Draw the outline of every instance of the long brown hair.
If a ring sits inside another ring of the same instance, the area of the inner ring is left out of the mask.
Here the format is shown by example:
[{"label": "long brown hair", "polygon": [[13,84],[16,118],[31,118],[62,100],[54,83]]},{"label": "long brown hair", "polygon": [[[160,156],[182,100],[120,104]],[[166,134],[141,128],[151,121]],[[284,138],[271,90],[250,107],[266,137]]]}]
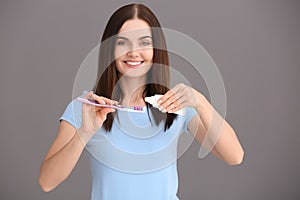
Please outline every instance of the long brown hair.
[{"label": "long brown hair", "polygon": [[[147,72],[147,82],[143,93],[143,97],[150,96],[157,94],[165,94],[169,89],[170,80],[169,59],[164,35],[161,29],[161,26],[158,20],[154,14],[149,8],[142,4],[130,4],[122,7],[115,11],[108,21],[102,37],[99,51],[98,64],[98,78],[93,89],[97,95],[106,97],[112,99],[120,99],[122,92],[118,84],[119,79],[114,56],[116,36],[124,23],[128,20],[137,18],[146,21],[149,25],[151,29],[154,51],[151,69]],[[157,126],[162,120],[165,121],[164,130],[165,132],[171,126],[177,115],[172,113],[162,113],[147,103],[147,110],[149,115],[149,108],[152,112]],[[110,131],[113,123],[114,117],[112,113],[109,113],[106,120],[104,121],[103,126],[106,131]]]}]

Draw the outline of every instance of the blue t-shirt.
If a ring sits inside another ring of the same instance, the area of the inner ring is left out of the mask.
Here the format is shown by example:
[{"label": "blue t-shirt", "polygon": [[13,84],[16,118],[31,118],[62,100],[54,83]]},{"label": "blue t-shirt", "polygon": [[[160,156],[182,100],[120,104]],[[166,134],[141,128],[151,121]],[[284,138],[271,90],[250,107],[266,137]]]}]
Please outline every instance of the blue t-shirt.
[{"label": "blue t-shirt", "polygon": [[[164,122],[156,125],[151,111],[147,112],[147,108],[143,107],[145,113],[135,113],[120,111],[116,111],[111,132],[106,132],[104,129],[100,128],[86,145],[89,157],[92,176],[92,187],[91,200],[179,200],[176,194],[178,189],[177,158],[177,144],[180,134],[183,132],[189,133],[187,129],[188,122],[198,113],[194,109],[187,107],[183,116],[179,115],[168,130],[164,132]],[[68,105],[59,120],[64,120],[68,122],[76,128],[81,127],[82,117],[82,103],[76,100],[72,100]]]}]

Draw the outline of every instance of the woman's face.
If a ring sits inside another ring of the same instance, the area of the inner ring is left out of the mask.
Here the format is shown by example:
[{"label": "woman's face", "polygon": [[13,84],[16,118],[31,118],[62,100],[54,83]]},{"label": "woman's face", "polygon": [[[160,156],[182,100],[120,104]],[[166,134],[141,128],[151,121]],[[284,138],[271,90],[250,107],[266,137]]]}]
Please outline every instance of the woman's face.
[{"label": "woman's face", "polygon": [[118,34],[116,39],[115,50],[115,60],[118,72],[123,75],[130,77],[141,77],[147,74],[150,69],[152,65],[153,51],[152,39],[151,30],[147,22],[143,20],[139,19],[132,19],[126,21],[122,26]]}]

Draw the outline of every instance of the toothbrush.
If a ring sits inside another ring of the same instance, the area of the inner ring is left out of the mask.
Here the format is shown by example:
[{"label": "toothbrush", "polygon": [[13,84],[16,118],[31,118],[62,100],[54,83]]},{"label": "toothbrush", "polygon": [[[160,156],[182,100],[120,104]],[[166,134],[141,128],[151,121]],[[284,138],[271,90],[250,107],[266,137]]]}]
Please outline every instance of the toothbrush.
[{"label": "toothbrush", "polygon": [[94,100],[85,99],[85,98],[78,97],[77,100],[83,103],[85,103],[96,106],[108,108],[112,108],[117,109],[123,111],[132,112],[143,113],[146,111],[142,108],[144,107],[137,106],[131,107],[127,107],[119,105],[113,105],[99,104],[98,101]]}]

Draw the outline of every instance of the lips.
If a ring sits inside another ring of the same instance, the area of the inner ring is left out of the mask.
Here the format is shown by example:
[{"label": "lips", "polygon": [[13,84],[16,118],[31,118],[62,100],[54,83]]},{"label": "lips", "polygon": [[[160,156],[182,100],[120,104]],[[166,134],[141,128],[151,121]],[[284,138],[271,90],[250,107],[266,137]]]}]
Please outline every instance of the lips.
[{"label": "lips", "polygon": [[124,62],[128,67],[133,68],[140,66],[142,64],[143,64],[144,61],[133,61],[129,60],[131,61],[124,61]]}]

